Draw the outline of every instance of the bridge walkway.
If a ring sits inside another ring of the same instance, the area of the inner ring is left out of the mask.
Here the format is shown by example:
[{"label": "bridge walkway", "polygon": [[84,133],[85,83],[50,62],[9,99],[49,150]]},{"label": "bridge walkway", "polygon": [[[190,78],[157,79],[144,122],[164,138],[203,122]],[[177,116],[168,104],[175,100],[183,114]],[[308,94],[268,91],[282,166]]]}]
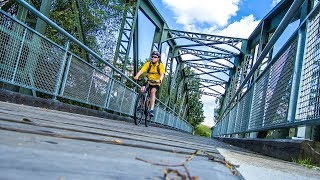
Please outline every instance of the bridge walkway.
[{"label": "bridge walkway", "polygon": [[[291,163],[260,155],[212,139],[196,136],[186,133],[164,128],[136,126],[131,122],[113,120],[64,112],[5,102],[0,102],[0,179],[163,179],[166,170],[172,169],[188,177],[186,171],[183,166],[174,167],[170,166],[161,166],[155,164],[170,165],[180,165],[185,163],[189,176],[197,176],[201,179],[257,179],[257,177],[264,179],[317,179],[320,175],[320,171],[308,169]],[[233,173],[223,161],[224,157],[239,166]],[[170,173],[170,177],[177,176]],[[197,149],[202,151],[196,154]],[[212,161],[213,156],[217,161]]]}]

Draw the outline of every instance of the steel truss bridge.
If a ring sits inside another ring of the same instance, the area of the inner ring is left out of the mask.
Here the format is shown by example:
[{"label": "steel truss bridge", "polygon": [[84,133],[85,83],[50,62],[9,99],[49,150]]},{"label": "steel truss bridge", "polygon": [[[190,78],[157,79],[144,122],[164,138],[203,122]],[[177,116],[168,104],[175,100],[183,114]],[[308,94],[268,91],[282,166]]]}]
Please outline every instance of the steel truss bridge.
[{"label": "steel truss bridge", "polygon": [[[140,87],[129,76],[137,73],[141,59],[139,55],[139,48],[144,48],[139,43],[139,16],[142,12],[155,27],[152,44],[148,51],[157,50],[163,54],[166,70],[166,85],[160,89],[168,95],[165,100],[157,99],[155,120],[153,122],[192,133],[193,128],[186,120],[188,116],[189,91],[219,98],[221,106],[215,113],[218,121],[213,130],[213,136],[242,137],[258,137],[260,132],[278,129],[295,129],[294,135],[287,132],[284,136],[301,136],[305,138],[314,135],[301,130],[300,126],[315,130],[320,123],[320,29],[319,2],[315,0],[283,0],[268,14],[263,19],[248,39],[206,34],[170,29],[166,22],[150,0],[123,1],[123,8],[119,12],[119,16],[112,16],[105,21],[112,24],[118,29],[110,42],[112,50],[106,55],[101,55],[87,46],[83,31],[81,15],[81,1],[67,0],[74,14],[73,19],[78,26],[72,28],[73,35],[55,23],[49,14],[52,1],[42,0],[40,6],[35,7],[35,1],[9,0],[1,4],[0,35],[0,81],[3,87],[10,87],[22,93],[29,92],[35,96],[38,92],[50,95],[54,99],[62,99],[93,106],[108,111],[116,112],[125,116],[133,116],[134,102],[137,95],[135,88]],[[298,22],[296,30],[278,51],[273,48],[279,42],[286,28]],[[55,42],[45,35],[48,28],[53,29],[61,41]],[[112,6],[114,2],[110,1],[108,5]]]}]

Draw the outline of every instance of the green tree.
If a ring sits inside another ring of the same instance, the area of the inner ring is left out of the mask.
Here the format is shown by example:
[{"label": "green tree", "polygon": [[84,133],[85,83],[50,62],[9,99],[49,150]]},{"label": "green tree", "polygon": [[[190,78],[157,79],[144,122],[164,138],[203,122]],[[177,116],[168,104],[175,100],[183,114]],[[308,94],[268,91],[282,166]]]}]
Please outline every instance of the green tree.
[{"label": "green tree", "polygon": [[211,129],[207,126],[200,124],[199,125],[195,127],[195,135],[203,136],[206,137],[210,137],[211,135]]},{"label": "green tree", "polygon": [[[195,90],[193,91],[188,91],[188,99],[189,99],[188,103],[189,107],[188,112],[188,117],[187,119],[189,123],[195,127],[204,121],[205,115],[204,117],[203,104],[201,100],[202,95],[197,91],[200,91],[199,84],[200,80],[198,78],[196,79],[192,79],[188,80],[188,88],[191,88]],[[185,68],[185,74],[188,75],[192,75],[196,73],[188,67],[189,68]]]}]

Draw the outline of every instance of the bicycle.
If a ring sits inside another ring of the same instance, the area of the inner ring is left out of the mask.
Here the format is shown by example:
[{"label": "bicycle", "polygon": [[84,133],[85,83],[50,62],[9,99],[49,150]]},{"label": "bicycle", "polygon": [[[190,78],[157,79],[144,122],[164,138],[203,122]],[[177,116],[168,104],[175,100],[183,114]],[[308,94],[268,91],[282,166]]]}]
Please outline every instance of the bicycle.
[{"label": "bicycle", "polygon": [[[148,127],[150,123],[151,119],[149,112],[150,108],[150,94],[149,83],[146,83],[145,90],[144,92],[140,92],[137,98],[135,103],[134,120],[136,125],[139,125],[142,121],[144,118],[145,122],[145,126]],[[149,82],[153,83],[156,81],[152,81],[148,80]]]}]

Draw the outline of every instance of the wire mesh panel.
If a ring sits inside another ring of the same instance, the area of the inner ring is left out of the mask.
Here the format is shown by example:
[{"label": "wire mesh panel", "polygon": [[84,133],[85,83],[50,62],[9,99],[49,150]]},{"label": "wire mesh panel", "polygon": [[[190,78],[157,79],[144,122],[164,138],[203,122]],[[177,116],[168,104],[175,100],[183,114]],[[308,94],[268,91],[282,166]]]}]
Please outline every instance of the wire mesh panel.
[{"label": "wire mesh panel", "polygon": [[182,128],[183,120],[179,118],[178,127],[178,129],[182,130]]},{"label": "wire mesh panel", "polygon": [[241,120],[240,131],[242,132],[247,130],[248,128],[248,126],[250,118],[251,110],[253,95],[253,88],[250,88],[248,92],[245,96],[244,98],[243,96],[243,104],[244,102],[243,109],[241,115]]},{"label": "wire mesh panel", "polygon": [[95,70],[93,73],[92,81],[91,82],[89,94],[88,98],[88,102],[97,106],[103,107],[105,103],[109,89],[110,82],[111,82],[109,77]]},{"label": "wire mesh panel", "polygon": [[170,116],[171,118],[170,114],[166,112],[166,116],[165,114],[166,120],[165,125],[170,126],[171,120]]},{"label": "wire mesh panel", "polygon": [[181,119],[180,125],[180,129],[183,130],[184,121]]},{"label": "wire mesh panel", "polygon": [[159,123],[159,119],[160,113],[159,107],[156,103],[154,107],[156,108],[154,108],[155,114],[154,118],[152,118],[152,121]]},{"label": "wire mesh panel", "polygon": [[187,123],[185,122],[183,122],[182,126],[182,130],[187,131]]},{"label": "wire mesh panel", "polygon": [[221,135],[222,134],[221,130],[222,132],[222,123],[220,123],[218,127],[217,134],[217,135]]},{"label": "wire mesh panel", "polygon": [[165,122],[165,110],[164,109],[159,107],[159,113],[158,118],[157,118],[159,123],[162,124],[166,123]]},{"label": "wire mesh panel", "polygon": [[171,128],[173,126],[174,120],[173,122],[174,118],[173,115],[168,113],[168,117],[169,119],[168,124]]},{"label": "wire mesh panel", "polygon": [[113,110],[117,112],[121,112],[121,107],[122,99],[124,98],[125,92],[125,87],[124,89],[123,85],[116,81],[114,81],[114,83],[112,87],[110,95],[109,100],[107,107],[108,109]]},{"label": "wire mesh panel", "polygon": [[307,31],[307,38],[304,58],[302,75],[300,84],[300,88],[298,105],[298,109],[296,115],[296,121],[300,121],[316,119],[320,119],[320,22],[320,15],[319,10],[314,17],[309,20]]},{"label": "wire mesh panel", "polygon": [[234,106],[232,110],[230,111],[230,115],[228,125],[227,133],[233,133],[234,131],[235,124],[237,117],[236,118],[237,110],[237,106],[238,105]]},{"label": "wire mesh panel", "polygon": [[9,18],[3,14],[1,12],[0,17],[0,48],[0,78],[4,81],[11,82],[14,75],[15,69],[18,59],[20,53],[19,51],[23,46],[23,39],[26,35],[26,28],[14,22]]},{"label": "wire mesh panel", "polygon": [[230,113],[229,113],[223,118],[222,123],[221,135],[222,134],[226,134],[227,132],[228,127],[229,117]]},{"label": "wire mesh panel", "polygon": [[171,121],[172,119],[171,126],[171,127],[175,128],[176,118],[175,116],[171,115]]},{"label": "wire mesh panel", "polygon": [[60,69],[64,61],[64,50],[52,43],[36,34],[30,30],[6,18],[1,13],[0,28],[1,37],[0,40],[1,47],[0,54],[0,77],[3,81],[47,93],[54,94],[58,81]]},{"label": "wire mesh panel", "polygon": [[266,91],[268,83],[269,73],[269,69],[255,84],[253,97],[253,101],[252,102],[253,106],[251,106],[251,114],[249,124],[249,129],[259,128],[262,127],[264,118],[265,103],[266,95]]},{"label": "wire mesh panel", "polygon": [[177,121],[178,123],[177,117],[174,116],[174,120],[173,127],[176,128],[177,128]]},{"label": "wire mesh panel", "polygon": [[43,38],[37,35],[30,31],[27,32],[25,47],[24,46],[19,62],[17,72],[18,77],[15,81],[20,84],[25,84],[36,88],[37,90],[52,93],[54,93],[56,86],[58,82],[59,73],[65,59],[64,55],[65,51]]},{"label": "wire mesh panel", "polygon": [[172,115],[173,119],[172,127],[176,128],[177,118],[176,116]]},{"label": "wire mesh panel", "polygon": [[236,121],[234,127],[234,131],[235,133],[240,132],[241,123],[243,119],[244,104],[245,100],[244,101],[245,95],[238,103],[238,108],[236,116],[237,116]]},{"label": "wire mesh panel", "polygon": [[129,89],[124,86],[122,88],[126,89],[124,90],[124,94],[121,105],[121,112],[129,115],[133,115],[134,105],[135,99],[137,98],[137,94],[133,91]]},{"label": "wire mesh panel", "polygon": [[296,57],[297,45],[297,40],[296,37],[284,52],[275,62],[271,67],[269,77],[269,81],[267,90],[266,94],[266,98],[265,109],[266,109],[264,121],[264,127],[273,125],[286,123],[287,119],[288,109],[289,104],[293,73],[294,62]]},{"label": "wire mesh panel", "polygon": [[192,132],[193,130],[192,125],[191,127],[188,123],[187,126],[186,131],[188,132]]},{"label": "wire mesh panel", "polygon": [[213,130],[212,131],[212,135],[214,136],[218,136],[219,134],[220,127],[221,123],[219,121],[215,126]]},{"label": "wire mesh panel", "polygon": [[169,113],[168,115],[167,111],[164,110],[164,119],[163,123],[164,125],[168,125],[169,123]]},{"label": "wire mesh panel", "polygon": [[70,99],[79,100],[77,101],[84,102],[88,102],[91,86],[91,82],[93,81],[93,77],[94,69],[86,63],[78,58],[73,56],[71,60],[70,68],[68,74],[67,80],[66,82],[64,91],[62,95]]},{"label": "wire mesh panel", "polygon": [[181,118],[177,119],[177,126],[176,127],[177,129],[181,129],[181,119],[179,119]]},{"label": "wire mesh panel", "polygon": [[186,124],[184,121],[182,121],[180,127],[181,130],[185,130]]}]

